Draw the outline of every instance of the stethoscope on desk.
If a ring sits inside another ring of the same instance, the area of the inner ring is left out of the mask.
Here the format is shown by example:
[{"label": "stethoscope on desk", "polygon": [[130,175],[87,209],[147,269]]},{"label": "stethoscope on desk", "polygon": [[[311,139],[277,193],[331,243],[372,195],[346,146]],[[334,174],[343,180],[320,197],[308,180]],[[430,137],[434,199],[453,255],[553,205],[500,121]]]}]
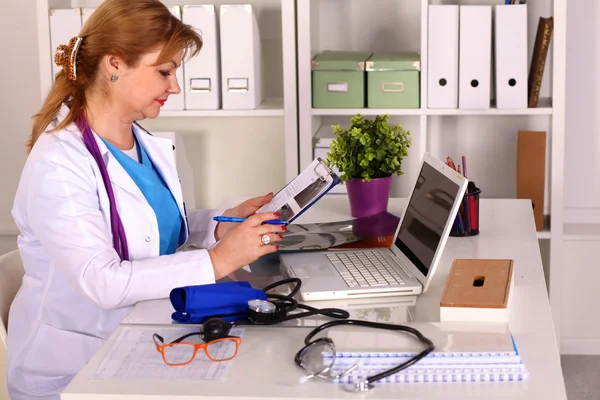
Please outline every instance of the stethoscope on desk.
[{"label": "stethoscope on desk", "polygon": [[[304,370],[309,372],[308,376],[303,377],[300,381],[304,382],[311,378],[316,377],[334,382],[353,372],[360,366],[360,361],[344,371],[336,375],[330,374],[333,368],[336,360],[336,353],[335,346],[332,339],[328,337],[322,337],[312,340],[315,335],[324,330],[339,325],[350,325],[404,332],[414,335],[421,343],[425,345],[424,349],[406,361],[396,366],[370,376],[356,382],[349,386],[344,386],[345,390],[353,392],[365,392],[374,388],[374,383],[384,379],[405,369],[413,365],[433,351],[435,347],[432,341],[423,335],[417,330],[411,327],[407,326],[351,319],[327,322],[315,328],[307,334],[304,341],[305,346],[298,351],[294,358],[295,364]],[[327,365],[323,363],[317,372],[308,367],[304,360],[311,348],[318,346],[322,345],[330,349],[331,357],[331,363]]]},{"label": "stethoscope on desk", "polygon": [[[294,363],[310,374],[300,379],[302,383],[314,377],[332,381],[339,379],[357,369],[360,364],[356,364],[339,375],[330,375],[336,360],[335,346],[332,339],[328,337],[321,337],[313,339],[317,334],[331,327],[342,325],[348,325],[390,330],[408,333],[414,336],[423,344],[425,348],[401,364],[365,378],[349,386],[345,386],[345,389],[354,392],[363,392],[374,388],[374,383],[390,376],[415,364],[434,350],[433,342],[416,329],[408,326],[352,319],[348,319],[350,315],[347,311],[335,308],[325,308],[321,309],[298,303],[294,298],[301,286],[301,280],[297,278],[287,278],[266,286],[263,290],[267,296],[267,300],[257,299],[248,301],[247,318],[229,323],[219,318],[221,316],[210,316],[204,324],[204,328],[216,337],[220,335],[227,335],[231,327],[238,325],[271,325],[290,320],[319,314],[336,319],[327,322],[316,327],[308,333],[304,340],[304,346],[295,354]],[[323,345],[329,349],[331,354],[331,363],[316,369],[306,365],[307,353],[321,345]],[[288,295],[268,293],[268,291],[285,284],[296,284]],[[307,311],[294,313],[299,308]]]}]

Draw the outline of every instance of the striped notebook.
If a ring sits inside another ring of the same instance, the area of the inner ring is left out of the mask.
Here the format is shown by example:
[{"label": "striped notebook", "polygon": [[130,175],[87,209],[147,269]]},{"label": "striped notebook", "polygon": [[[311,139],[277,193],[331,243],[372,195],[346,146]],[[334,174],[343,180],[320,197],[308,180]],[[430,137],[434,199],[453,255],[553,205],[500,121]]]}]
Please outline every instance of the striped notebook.
[{"label": "striped notebook", "polygon": [[[468,382],[491,381],[522,381],[528,379],[529,374],[521,358],[514,340],[506,324],[498,323],[481,324],[471,323],[441,322],[443,323],[406,323],[432,340],[435,345],[434,351],[414,365],[382,381],[383,382]],[[328,336],[333,339],[336,347],[336,360],[332,370],[333,375],[339,374],[358,362],[360,366],[350,374],[337,381],[341,383],[351,383],[379,373],[409,359],[422,349],[422,345],[411,335],[401,332],[355,327],[349,328],[332,329]],[[331,353],[324,356],[331,357]]]},{"label": "striped notebook", "polygon": [[[515,364],[462,365],[421,365],[418,363],[400,372],[377,382],[382,383],[406,383],[419,382],[423,383],[434,382],[494,382],[517,381],[524,381],[528,379],[529,374],[523,363]],[[360,381],[383,371],[388,368],[383,368],[379,365],[364,365],[350,374],[334,381],[340,383],[352,383]],[[345,369],[336,367],[332,371],[333,375],[341,373]]]}]

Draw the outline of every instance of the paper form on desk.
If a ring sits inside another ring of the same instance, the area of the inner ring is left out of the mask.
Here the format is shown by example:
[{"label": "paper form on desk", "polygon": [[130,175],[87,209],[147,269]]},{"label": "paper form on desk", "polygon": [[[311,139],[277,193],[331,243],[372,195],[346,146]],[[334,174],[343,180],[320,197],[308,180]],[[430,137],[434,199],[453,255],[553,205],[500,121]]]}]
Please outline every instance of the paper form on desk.
[{"label": "paper form on desk", "polygon": [[[169,343],[173,340],[186,334],[198,330],[198,328],[172,328],[122,327],[118,336],[96,372],[94,379],[156,380],[166,380],[170,381],[183,380],[201,380],[222,381],[226,379],[235,360],[216,362],[208,360],[204,355],[203,351],[199,350],[195,359],[189,364],[182,366],[170,366],[165,364],[161,355],[157,350],[152,337],[155,332],[164,337],[165,343]],[[241,337],[245,328],[232,328],[229,335]],[[195,343],[202,343],[198,336],[193,336],[185,340]]]}]

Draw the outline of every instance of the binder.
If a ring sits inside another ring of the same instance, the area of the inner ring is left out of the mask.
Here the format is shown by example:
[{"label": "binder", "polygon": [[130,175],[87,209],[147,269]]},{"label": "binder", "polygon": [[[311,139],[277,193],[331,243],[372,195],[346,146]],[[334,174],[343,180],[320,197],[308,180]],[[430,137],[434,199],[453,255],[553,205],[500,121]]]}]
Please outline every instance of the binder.
[{"label": "binder", "polygon": [[458,108],[459,46],[459,5],[429,5],[428,44],[428,61],[429,65],[428,78],[428,108]]},{"label": "binder", "polygon": [[459,109],[490,109],[491,76],[492,6],[486,6],[460,5],[459,55]]},{"label": "binder", "polygon": [[495,74],[496,108],[501,109],[522,109],[527,108],[527,88],[528,84],[527,67],[527,48],[528,44],[527,27],[527,5],[496,5],[494,18]]},{"label": "binder", "polygon": [[220,6],[220,27],[221,63],[222,109],[256,109],[263,101],[262,81],[262,74],[261,45],[259,33],[254,7],[249,4]]},{"label": "binder", "polygon": [[[184,95],[182,87],[183,86],[184,78],[183,66],[176,69],[176,78],[181,90],[179,94],[170,94],[166,102],[161,108],[163,110],[184,110]],[[172,14],[176,17],[181,20],[181,6],[171,6],[169,8]]]},{"label": "binder", "polygon": [[63,68],[58,66],[54,62],[54,57],[57,47],[62,44],[67,45],[72,37],[78,36],[82,26],[81,17],[79,8],[74,8],[72,9],[51,9],[49,18],[50,32],[50,39],[52,62],[52,78],[54,82],[57,73]]},{"label": "binder", "polygon": [[219,57],[219,40],[216,14],[214,5],[202,5],[194,6],[190,5],[182,7],[182,21],[186,24],[190,25],[201,32],[203,44],[199,54],[185,63],[183,67],[185,82],[182,82],[184,93],[186,110],[217,109],[221,108],[221,91]]}]

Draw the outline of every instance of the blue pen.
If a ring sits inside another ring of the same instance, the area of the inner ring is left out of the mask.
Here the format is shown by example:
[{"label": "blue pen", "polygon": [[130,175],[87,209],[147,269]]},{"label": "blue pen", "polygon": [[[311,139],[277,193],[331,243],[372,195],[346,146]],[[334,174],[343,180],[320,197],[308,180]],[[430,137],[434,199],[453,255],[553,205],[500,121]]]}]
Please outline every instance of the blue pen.
[{"label": "blue pen", "polygon": [[[247,218],[235,217],[220,216],[216,216],[212,219],[218,222],[244,222]],[[273,220],[269,220],[264,222],[264,224],[275,225],[289,225],[289,222],[284,220],[275,219]]]}]

